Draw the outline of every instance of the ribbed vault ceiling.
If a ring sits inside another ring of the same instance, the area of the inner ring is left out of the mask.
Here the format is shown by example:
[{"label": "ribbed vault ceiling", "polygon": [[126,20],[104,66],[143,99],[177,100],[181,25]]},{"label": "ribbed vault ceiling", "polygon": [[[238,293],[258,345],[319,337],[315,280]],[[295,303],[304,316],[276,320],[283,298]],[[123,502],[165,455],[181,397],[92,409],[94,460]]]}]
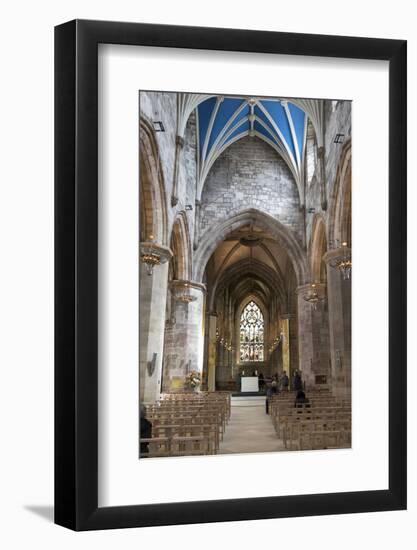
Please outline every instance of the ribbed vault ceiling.
[{"label": "ribbed vault ceiling", "polygon": [[199,178],[200,192],[213,163],[228,146],[245,136],[256,136],[263,140],[276,150],[287,163],[298,185],[302,174],[304,144],[307,122],[307,117],[304,110],[289,100],[214,96],[204,100],[197,107]]}]

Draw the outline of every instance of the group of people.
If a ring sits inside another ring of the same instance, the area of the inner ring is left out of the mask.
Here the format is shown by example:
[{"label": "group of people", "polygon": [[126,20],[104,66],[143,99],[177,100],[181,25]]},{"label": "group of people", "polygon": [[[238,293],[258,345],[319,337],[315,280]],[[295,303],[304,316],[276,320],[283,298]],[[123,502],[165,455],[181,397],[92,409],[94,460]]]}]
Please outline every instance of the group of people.
[{"label": "group of people", "polygon": [[[277,375],[273,375],[272,380],[270,386],[273,394],[280,392],[286,392],[290,390],[290,380],[285,370],[282,374],[280,377]],[[296,370],[292,378],[291,389],[296,391],[303,390],[303,382],[301,376],[301,374]]]},{"label": "group of people", "polygon": [[[274,395],[280,392],[288,392],[290,389],[290,380],[285,370],[282,374],[280,377],[277,375],[273,375],[272,380],[267,386],[266,397],[266,413],[269,414],[269,399]],[[308,401],[303,390],[303,386],[304,386],[301,375],[299,371],[295,371],[293,376],[291,385],[291,389],[297,392],[295,400],[295,406],[297,406],[297,403],[304,403],[303,399]]]},{"label": "group of people", "polygon": [[[281,376],[275,373],[272,377],[272,380],[268,383],[264,376],[262,372],[258,373],[256,370],[252,371],[252,376],[257,376],[259,383],[259,390],[262,391],[267,385],[267,393],[269,389],[273,394],[280,392],[289,391],[290,387],[290,380],[285,370]],[[296,370],[294,373],[292,380],[291,387],[292,390],[298,391],[303,389],[303,383],[300,372]]]}]

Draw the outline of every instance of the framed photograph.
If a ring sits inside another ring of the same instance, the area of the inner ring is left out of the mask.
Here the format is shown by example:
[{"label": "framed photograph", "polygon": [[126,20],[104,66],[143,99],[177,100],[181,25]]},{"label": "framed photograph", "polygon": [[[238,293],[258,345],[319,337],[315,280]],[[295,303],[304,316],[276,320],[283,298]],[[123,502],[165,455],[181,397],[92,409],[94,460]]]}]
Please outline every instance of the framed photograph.
[{"label": "framed photograph", "polygon": [[84,530],[393,510],[406,508],[406,41],[92,21],[70,21],[55,29],[55,190],[56,196],[55,523],[76,530]]}]

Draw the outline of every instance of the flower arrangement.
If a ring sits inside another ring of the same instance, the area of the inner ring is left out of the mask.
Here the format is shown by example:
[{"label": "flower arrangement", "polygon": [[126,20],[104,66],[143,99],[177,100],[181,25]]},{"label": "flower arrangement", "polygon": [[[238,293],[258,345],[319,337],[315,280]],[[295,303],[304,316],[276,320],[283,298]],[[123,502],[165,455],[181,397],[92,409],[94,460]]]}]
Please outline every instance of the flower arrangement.
[{"label": "flower arrangement", "polygon": [[201,376],[199,372],[197,371],[192,371],[186,375],[185,383],[186,387],[193,389],[195,389],[199,387],[201,383]]}]

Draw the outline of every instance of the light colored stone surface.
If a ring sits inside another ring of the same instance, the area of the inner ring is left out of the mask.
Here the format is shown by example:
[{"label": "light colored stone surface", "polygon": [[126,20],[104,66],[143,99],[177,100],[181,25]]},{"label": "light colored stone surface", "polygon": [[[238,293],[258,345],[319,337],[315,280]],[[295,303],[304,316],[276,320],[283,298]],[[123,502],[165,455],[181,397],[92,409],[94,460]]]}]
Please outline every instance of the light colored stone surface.
[{"label": "light colored stone surface", "polygon": [[306,242],[309,246],[312,227],[315,214],[320,213],[327,220],[330,213],[330,198],[336,183],[336,179],[337,170],[343,149],[343,144],[338,144],[334,143],[334,139],[337,133],[344,133],[344,142],[348,141],[351,136],[351,117],[352,103],[349,101],[338,101],[334,109],[331,101],[324,101],[324,124],[325,130],[324,145],[324,173],[327,203],[328,207],[326,212],[321,210],[321,198],[320,183],[315,176],[309,185],[307,181],[306,188],[306,229]]},{"label": "light colored stone surface", "polygon": [[251,207],[269,213],[294,232],[302,243],[303,238],[302,229],[302,214],[298,208],[299,200],[296,184],[284,160],[268,145],[258,138],[245,137],[241,139],[232,145],[217,159],[209,173],[203,190],[202,199],[201,225],[200,229],[201,235],[217,223],[238,212]]},{"label": "light colored stone surface", "polygon": [[[185,378],[188,373],[192,371],[197,371],[202,372],[203,364],[204,329],[203,318],[203,312],[205,296],[203,291],[198,288],[191,288],[190,293],[195,299],[193,302],[185,303],[174,300],[174,310],[173,323],[165,327],[164,370],[164,391],[169,391],[180,388],[173,386],[172,379]],[[164,318],[163,314],[159,311],[159,316]]]},{"label": "light colored stone surface", "polygon": [[[140,400],[146,403],[152,403],[159,399],[163,360],[164,330],[165,320],[164,316],[160,314],[161,309],[164,310],[166,305],[168,263],[155,266],[152,277],[148,275],[145,268],[141,266],[140,275],[140,299],[141,303],[140,328],[140,375],[139,388]],[[154,353],[157,353],[155,371],[151,374],[148,372],[147,363],[151,361]]]},{"label": "light colored stone surface", "polygon": [[232,402],[231,417],[227,426],[224,438],[220,445],[219,454],[269,452],[285,450],[282,440],[278,439],[269,416],[265,412],[265,397],[241,398],[232,397]]}]

